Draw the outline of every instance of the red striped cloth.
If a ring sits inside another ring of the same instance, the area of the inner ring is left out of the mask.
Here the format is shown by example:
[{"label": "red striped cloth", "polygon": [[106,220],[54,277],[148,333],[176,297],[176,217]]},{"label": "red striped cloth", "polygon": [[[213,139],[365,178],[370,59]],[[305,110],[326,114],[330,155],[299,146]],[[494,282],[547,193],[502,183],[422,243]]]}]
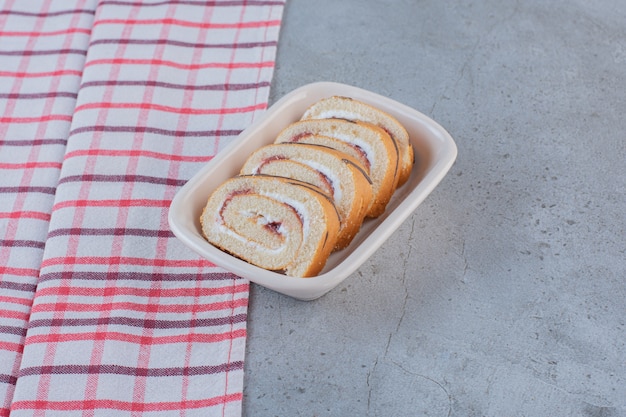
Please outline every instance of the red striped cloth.
[{"label": "red striped cloth", "polygon": [[8,416],[21,360],[28,319],[40,269],[52,207],[89,40],[96,1],[68,0],[55,4],[44,1],[15,1],[0,1],[0,416]]},{"label": "red striped cloth", "polygon": [[[90,8],[96,15],[80,14],[91,31],[85,60],[78,94],[70,113],[31,108],[31,115],[9,115],[11,124],[65,123],[63,154],[49,167],[33,164],[32,172],[46,176],[44,169],[55,169],[55,179],[48,179],[47,207],[41,212],[50,214],[47,238],[39,232],[34,250],[39,250],[40,271],[34,255],[30,257],[31,280],[13,279],[18,284],[29,282],[32,302],[25,340],[14,341],[13,357],[24,347],[18,371],[6,370],[6,386],[16,385],[10,402],[11,416],[52,415],[170,415],[235,416],[241,414],[248,293],[248,282],[202,260],[181,245],[167,229],[167,208],[177,189],[266,108],[284,1],[148,1],[102,0]],[[22,30],[45,44],[44,36],[77,38],[85,33],[80,24],[48,25],[52,15],[70,19],[77,14],[45,11],[52,4],[66,10],[90,9],[87,2],[69,6],[67,2],[42,2],[40,12],[6,14],[5,22],[21,17],[40,22]],[[59,64],[38,69],[49,77],[70,77],[69,71]],[[20,248],[10,242],[3,247],[11,261]],[[57,58],[73,56],[69,48],[54,46]],[[9,77],[18,84],[24,70],[15,69]],[[25,312],[14,329],[23,336]],[[28,55],[37,48],[25,46],[21,49]],[[42,95],[62,90],[50,86]],[[28,221],[20,214],[17,228]],[[14,170],[23,174],[26,167]],[[4,212],[17,213],[12,207]]]}]

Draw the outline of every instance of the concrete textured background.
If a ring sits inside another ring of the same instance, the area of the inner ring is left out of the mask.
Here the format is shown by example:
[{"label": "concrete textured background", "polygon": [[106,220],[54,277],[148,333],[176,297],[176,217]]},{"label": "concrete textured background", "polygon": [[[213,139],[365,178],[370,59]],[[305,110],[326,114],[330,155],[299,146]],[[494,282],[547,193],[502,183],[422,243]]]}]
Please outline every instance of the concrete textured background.
[{"label": "concrete textured background", "polygon": [[621,0],[575,1],[370,0],[289,0],[285,12],[271,102],[293,89],[314,81],[337,81],[368,89],[406,104],[430,116],[448,130],[458,144],[459,156],[447,177],[376,254],[340,286],[318,300],[304,303],[252,284],[244,398],[244,416],[626,416],[626,2]]}]

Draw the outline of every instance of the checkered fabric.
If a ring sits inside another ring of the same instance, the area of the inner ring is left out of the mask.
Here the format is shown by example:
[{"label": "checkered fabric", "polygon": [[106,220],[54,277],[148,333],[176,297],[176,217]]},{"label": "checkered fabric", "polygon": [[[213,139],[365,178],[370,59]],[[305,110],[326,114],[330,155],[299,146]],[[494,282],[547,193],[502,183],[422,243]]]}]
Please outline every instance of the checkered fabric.
[{"label": "checkered fabric", "polygon": [[[284,1],[104,0],[97,2],[65,0],[61,2],[20,2],[0,1],[0,51],[11,58],[13,68],[0,67],[3,99],[1,166],[12,177],[0,179],[1,191],[11,197],[0,205],[2,225],[1,349],[7,356],[0,369],[5,415],[18,416],[83,416],[166,415],[240,416],[249,283],[195,256],[172,235],[167,226],[168,205],[179,187],[266,109]],[[3,40],[9,33],[20,39],[17,47],[5,47]]]},{"label": "checkered fabric", "polygon": [[95,8],[95,1],[67,0],[57,3],[38,1],[16,1],[0,1],[0,416],[8,416],[21,360],[28,319],[42,259],[56,187],[58,181],[88,45]]}]

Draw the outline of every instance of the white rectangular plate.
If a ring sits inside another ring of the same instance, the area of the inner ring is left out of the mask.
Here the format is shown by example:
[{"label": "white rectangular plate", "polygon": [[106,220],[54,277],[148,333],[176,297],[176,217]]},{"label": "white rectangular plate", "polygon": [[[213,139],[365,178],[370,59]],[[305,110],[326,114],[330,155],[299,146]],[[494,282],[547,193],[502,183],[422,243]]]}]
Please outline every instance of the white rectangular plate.
[{"label": "white rectangular plate", "polygon": [[[209,162],[181,188],[171,203],[168,220],[172,231],[188,247],[215,264],[255,283],[298,299],[309,300],[318,298],[339,284],[363,264],[412,213],[444,177],[451,167],[457,155],[457,148],[451,136],[437,123],[420,112],[390,99],[362,89],[343,84],[328,82],[318,82],[301,87],[286,95],[269,108],[263,116],[242,132],[238,138]],[[289,124],[300,119],[306,108],[318,100],[333,95],[345,96],[368,103],[396,117],[408,130],[415,154],[416,164],[408,181],[396,191],[384,214],[376,219],[366,219],[360,231],[348,247],[331,254],[324,269],[318,276],[310,278],[295,278],[259,268],[226,253],[208,243],[202,235],[199,218],[211,192],[227,179],[237,174],[248,156],[256,149],[273,142],[278,133]]]}]

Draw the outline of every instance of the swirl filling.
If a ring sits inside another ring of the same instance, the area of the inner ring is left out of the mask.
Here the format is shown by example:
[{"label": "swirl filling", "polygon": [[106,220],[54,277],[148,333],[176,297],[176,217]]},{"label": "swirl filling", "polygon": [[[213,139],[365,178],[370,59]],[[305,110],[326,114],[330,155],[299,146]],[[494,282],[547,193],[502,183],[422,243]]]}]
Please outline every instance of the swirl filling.
[{"label": "swirl filling", "polygon": [[237,256],[249,258],[251,253],[257,253],[255,263],[262,264],[266,269],[279,270],[284,269],[290,261],[296,257],[304,239],[304,220],[301,214],[291,205],[268,196],[257,194],[250,190],[238,190],[228,195],[219,211],[219,218],[217,225],[221,230],[239,243],[231,247],[231,253]]}]

